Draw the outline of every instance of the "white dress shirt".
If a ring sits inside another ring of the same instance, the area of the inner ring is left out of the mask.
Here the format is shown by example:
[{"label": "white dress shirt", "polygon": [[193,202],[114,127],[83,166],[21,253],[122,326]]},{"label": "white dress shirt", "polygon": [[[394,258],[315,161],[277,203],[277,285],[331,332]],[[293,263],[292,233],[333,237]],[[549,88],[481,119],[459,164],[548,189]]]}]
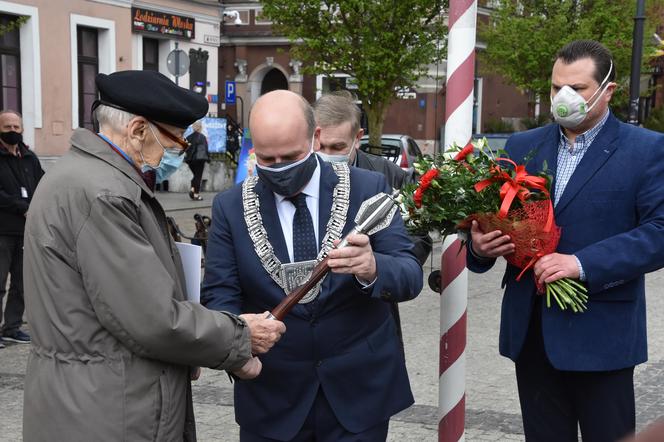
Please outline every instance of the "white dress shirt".
[{"label": "white dress shirt", "polygon": [[[296,209],[293,203],[280,194],[274,193],[280,223],[287,247],[290,262],[294,262],[293,245],[293,219]],[[306,196],[306,202],[312,219],[317,245],[317,251],[320,251],[320,244],[318,228],[319,214],[319,200],[320,178],[320,165],[317,161],[316,167],[310,180],[302,191]]]},{"label": "white dress shirt", "polygon": [[[294,262],[292,229],[293,225],[293,219],[296,209],[293,203],[287,200],[287,198],[279,194],[274,193],[280,223],[288,251],[290,262]],[[314,225],[314,229],[317,245],[317,251],[320,251],[320,243],[318,227],[319,215],[320,166],[321,165],[317,162],[316,168],[310,180],[301,192],[306,195],[306,202]],[[375,282],[377,278],[372,281],[364,281],[355,276],[355,278],[362,287],[366,289],[370,288]]]}]

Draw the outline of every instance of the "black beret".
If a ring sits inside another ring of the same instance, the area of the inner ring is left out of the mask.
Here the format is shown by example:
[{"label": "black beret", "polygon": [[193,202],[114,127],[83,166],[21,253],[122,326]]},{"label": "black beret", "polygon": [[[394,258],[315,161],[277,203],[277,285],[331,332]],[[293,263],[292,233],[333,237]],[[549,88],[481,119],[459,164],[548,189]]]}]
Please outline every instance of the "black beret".
[{"label": "black beret", "polygon": [[148,119],[186,129],[190,124],[206,115],[209,108],[207,100],[199,94],[179,86],[159,72],[147,70],[142,71],[134,70],[113,72],[111,75],[97,74],[96,82],[100,95],[100,104],[108,105]]}]

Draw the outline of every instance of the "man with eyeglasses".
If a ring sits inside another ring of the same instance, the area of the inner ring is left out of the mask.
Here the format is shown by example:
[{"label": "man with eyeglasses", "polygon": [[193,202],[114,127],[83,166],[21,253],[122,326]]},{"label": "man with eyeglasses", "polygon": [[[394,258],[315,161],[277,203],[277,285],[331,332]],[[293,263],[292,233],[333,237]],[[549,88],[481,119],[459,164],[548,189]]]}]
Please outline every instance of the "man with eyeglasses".
[{"label": "man with eyeglasses", "polygon": [[187,146],[182,136],[186,127],[207,113],[208,103],[200,95],[179,87],[163,75],[153,71],[125,71],[96,77],[101,99],[93,111],[99,123],[99,134],[80,128],[71,137],[71,150],[50,169],[34,196],[27,219],[25,238],[25,300],[33,340],[25,381],[23,438],[26,442],[53,440],[125,440],[138,441],[195,440],[190,378],[197,378],[196,366],[227,370],[243,380],[258,376],[263,365],[254,355],[267,352],[285,330],[284,324],[257,314],[236,315],[213,311],[187,300],[182,264],[176,248],[168,233],[165,214],[154,194],[154,183],[166,178]]}]

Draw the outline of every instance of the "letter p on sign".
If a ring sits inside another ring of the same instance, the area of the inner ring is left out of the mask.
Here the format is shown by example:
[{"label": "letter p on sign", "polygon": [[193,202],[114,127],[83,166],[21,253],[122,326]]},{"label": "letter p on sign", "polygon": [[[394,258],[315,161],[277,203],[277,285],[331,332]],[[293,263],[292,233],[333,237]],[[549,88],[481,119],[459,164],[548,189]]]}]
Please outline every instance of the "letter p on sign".
[{"label": "letter p on sign", "polygon": [[236,85],[235,81],[226,81],[225,84],[225,103],[228,104],[236,104]]}]

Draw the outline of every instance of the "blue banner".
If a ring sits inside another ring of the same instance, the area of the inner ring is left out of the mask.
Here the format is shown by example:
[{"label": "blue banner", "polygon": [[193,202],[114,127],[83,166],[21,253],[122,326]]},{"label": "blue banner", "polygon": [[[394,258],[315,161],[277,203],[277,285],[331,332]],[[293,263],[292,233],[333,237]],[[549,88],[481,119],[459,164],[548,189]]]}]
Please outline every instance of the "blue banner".
[{"label": "blue banner", "polygon": [[210,153],[222,153],[226,152],[227,128],[227,122],[225,118],[221,118],[205,117],[202,122],[202,133],[207,137],[208,143],[208,149]]},{"label": "blue banner", "polygon": [[256,158],[253,149],[253,145],[249,129],[245,128],[243,133],[241,149],[239,157],[235,183],[240,183],[248,176],[252,176],[255,172]]},{"label": "blue banner", "polygon": [[[201,133],[207,138],[208,144],[208,149],[209,153],[226,153],[227,127],[227,122],[225,118],[204,117],[204,118],[200,120],[202,126]],[[191,125],[184,133],[185,138],[193,132]]]}]

